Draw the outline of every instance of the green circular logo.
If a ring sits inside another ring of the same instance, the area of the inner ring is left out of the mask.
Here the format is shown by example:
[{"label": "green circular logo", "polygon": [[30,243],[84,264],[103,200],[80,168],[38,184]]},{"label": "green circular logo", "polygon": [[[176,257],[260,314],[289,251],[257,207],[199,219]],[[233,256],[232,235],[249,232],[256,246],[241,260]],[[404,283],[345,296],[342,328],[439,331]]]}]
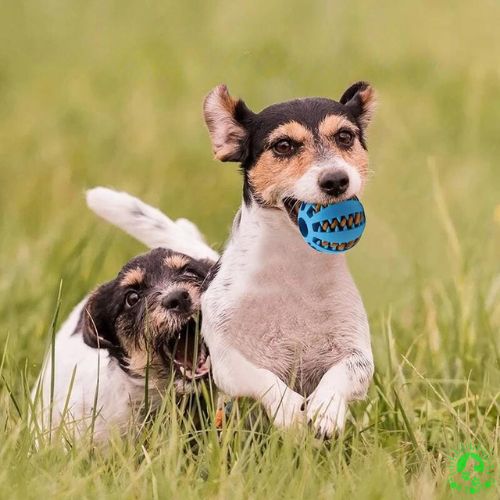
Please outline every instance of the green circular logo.
[{"label": "green circular logo", "polygon": [[474,494],[490,488],[493,484],[494,465],[489,456],[482,448],[472,445],[467,446],[462,446],[454,452],[451,458],[449,468],[449,484],[451,489],[460,492]]}]

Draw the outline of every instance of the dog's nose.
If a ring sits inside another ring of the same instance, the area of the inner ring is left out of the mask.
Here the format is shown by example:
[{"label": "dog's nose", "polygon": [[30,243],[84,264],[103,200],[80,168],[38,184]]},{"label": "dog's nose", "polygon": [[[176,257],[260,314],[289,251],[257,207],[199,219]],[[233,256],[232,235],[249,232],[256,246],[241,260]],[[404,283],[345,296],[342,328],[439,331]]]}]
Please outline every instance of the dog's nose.
[{"label": "dog's nose", "polygon": [[170,293],[162,299],[162,304],[166,309],[178,312],[187,312],[190,310],[192,303],[189,293],[185,290],[177,290]]},{"label": "dog's nose", "polygon": [[321,174],[318,180],[319,188],[325,193],[334,196],[338,196],[344,193],[347,189],[349,185],[349,178],[346,172],[342,170],[335,170],[331,171],[327,171]]}]

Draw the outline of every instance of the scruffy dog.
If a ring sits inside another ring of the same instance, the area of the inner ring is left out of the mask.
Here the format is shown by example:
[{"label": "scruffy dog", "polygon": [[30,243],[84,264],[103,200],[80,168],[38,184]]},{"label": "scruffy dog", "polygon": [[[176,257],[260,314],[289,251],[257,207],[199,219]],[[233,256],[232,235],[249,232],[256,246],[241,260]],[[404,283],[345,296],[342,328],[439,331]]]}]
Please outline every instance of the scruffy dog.
[{"label": "scruffy dog", "polygon": [[364,397],[373,374],[373,363],[367,317],[358,291],[349,272],[344,255],[329,255],[315,252],[303,241],[296,223],[300,202],[328,204],[361,195],[367,176],[368,162],[365,135],[375,104],[375,94],[370,84],[359,82],[350,87],[338,101],[322,98],[304,98],[270,106],[259,113],[253,113],[242,100],[233,99],[224,85],[217,86],[204,100],[204,114],[216,158],[222,161],[239,162],[243,173],[243,203],[234,221],[231,237],[218,264],[215,276],[202,296],[202,335],[210,350],[214,380],[219,389],[232,397],[243,396],[259,399],[278,425],[288,426],[305,414],[320,435],[329,436],[344,425],[348,401]]},{"label": "scruffy dog", "polygon": [[[148,382],[149,409],[155,410],[172,379],[177,394],[187,394],[194,390],[194,381],[207,375],[210,368],[210,361],[205,344],[198,339],[196,326],[200,309],[200,293],[204,282],[217,254],[205,244],[195,226],[183,219],[176,224],[161,214],[155,219],[156,228],[162,228],[169,238],[158,238],[157,244],[170,243],[175,250],[182,248],[198,258],[164,248],[157,248],[128,262],[113,280],[101,286],[74,309],[55,337],[55,354],[48,353],[39,380],[32,393],[38,426],[45,431],[51,423],[53,429],[58,427],[62,420],[81,436],[92,427],[95,442],[104,441],[113,427],[123,432],[143,406]],[[134,206],[136,221],[144,217],[139,203]],[[52,366],[54,371],[52,388]]]}]

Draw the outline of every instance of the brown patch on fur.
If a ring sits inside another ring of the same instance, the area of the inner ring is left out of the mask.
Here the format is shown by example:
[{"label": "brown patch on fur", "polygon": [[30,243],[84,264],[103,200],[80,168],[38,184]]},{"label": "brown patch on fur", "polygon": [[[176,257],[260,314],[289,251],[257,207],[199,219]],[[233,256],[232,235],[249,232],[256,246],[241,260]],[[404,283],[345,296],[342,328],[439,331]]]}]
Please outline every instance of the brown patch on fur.
[{"label": "brown patch on fur", "polygon": [[180,269],[187,265],[189,263],[189,259],[186,257],[182,255],[181,255],[176,254],[165,257],[164,261],[165,265],[173,269]]},{"label": "brown patch on fur", "polygon": [[121,286],[130,286],[139,285],[143,282],[145,274],[144,270],[139,268],[135,268],[126,272],[126,273],[121,280],[120,283]]},{"label": "brown patch on fur", "polygon": [[203,107],[205,121],[208,128],[211,139],[213,151],[215,158],[221,161],[236,161],[240,147],[240,143],[245,136],[245,130],[234,118],[236,106],[238,101],[230,96],[226,85],[220,85],[216,87],[206,96]]},{"label": "brown patch on fur", "polygon": [[359,118],[359,120],[363,128],[366,128],[370,122],[377,106],[377,98],[375,90],[371,86],[367,86],[365,89],[359,92],[359,96],[363,107],[363,112]]},{"label": "brown patch on fur", "polygon": [[318,127],[319,135],[327,139],[331,139],[331,137],[342,128],[348,129],[354,133],[357,132],[356,128],[351,121],[346,118],[342,116],[336,115],[328,115],[321,121]]},{"label": "brown patch on fur", "polygon": [[351,122],[344,117],[335,115],[329,115],[320,123],[318,128],[321,139],[326,148],[332,150],[335,154],[340,156],[348,163],[354,167],[357,168],[363,178],[365,177],[368,169],[368,156],[367,151],[363,148],[357,136],[352,147],[348,149],[339,148],[336,144],[332,136],[342,128],[347,129],[357,135],[358,130]]},{"label": "brown patch on fur", "polygon": [[154,334],[155,331],[166,323],[168,324],[168,328],[174,330],[178,326],[176,320],[172,321],[172,318],[163,307],[156,307],[148,312],[148,321],[152,328],[150,334]]},{"label": "brown patch on fur", "polygon": [[338,148],[333,135],[343,128],[351,130],[356,135],[360,132],[355,125],[345,117],[337,115],[329,115],[318,125],[319,143],[315,142],[312,133],[304,126],[294,121],[279,126],[271,133],[268,139],[269,145],[281,138],[289,138],[302,145],[300,150],[289,158],[277,158],[270,149],[265,151],[251,170],[249,174],[249,180],[256,194],[266,203],[271,206],[277,206],[283,197],[292,192],[295,183],[303,176],[316,160],[332,155],[339,156],[359,171],[363,181],[368,169],[368,155],[357,137],[354,142],[352,147],[348,149]]},{"label": "brown patch on fur", "polygon": [[148,353],[146,350],[135,348],[127,358],[127,370],[137,376],[142,377],[146,377],[146,370],[148,370],[148,377],[151,385],[150,389],[156,388],[156,389],[165,384],[168,373],[163,366],[161,360],[157,354],[151,349],[148,357]]},{"label": "brown patch on fur", "polygon": [[304,143],[308,142],[312,143],[313,137],[312,132],[296,121],[292,121],[281,125],[272,131],[268,138],[268,143],[271,143],[278,139],[283,138],[288,138],[293,140],[299,143]]},{"label": "brown patch on fur", "polygon": [[367,151],[363,148],[358,140],[356,140],[352,148],[348,150],[344,150],[337,148],[336,149],[338,153],[343,159],[354,167],[357,168],[360,174],[363,181],[365,181],[368,170],[368,155]]},{"label": "brown patch on fur", "polygon": [[315,154],[312,148],[304,148],[304,150],[298,153],[289,159],[278,160],[270,150],[262,154],[255,166],[250,172],[249,176],[249,180],[254,190],[263,201],[271,205],[276,205],[287,191],[291,192],[295,183],[307,170],[313,163],[315,158]]},{"label": "brown patch on fur", "polygon": [[[134,349],[130,354],[128,358],[128,369],[132,372],[138,375],[142,376],[145,372],[148,361],[148,355],[146,350]],[[149,361],[151,367],[151,358]]]},{"label": "brown patch on fur", "polygon": [[[167,312],[163,317],[157,308],[149,309],[146,316],[147,320],[142,327],[136,330],[131,334],[130,330],[132,326],[130,323],[122,321],[117,324],[117,334],[124,350],[127,364],[127,371],[141,377],[145,376],[147,366],[149,360],[149,376],[152,383],[161,375],[163,368],[162,362],[156,349],[157,337],[159,333],[159,327],[164,326],[164,322],[169,320]],[[166,327],[173,330],[180,326],[177,324],[170,324]]]},{"label": "brown patch on fur", "polygon": [[314,161],[316,154],[313,135],[308,129],[293,120],[278,127],[270,134],[268,142],[272,142],[280,138],[289,138],[302,144],[301,150],[289,158],[277,158],[270,149],[265,151],[251,170],[249,174],[249,180],[254,190],[262,200],[270,205],[276,205],[287,191],[291,191],[296,181],[304,174]]}]

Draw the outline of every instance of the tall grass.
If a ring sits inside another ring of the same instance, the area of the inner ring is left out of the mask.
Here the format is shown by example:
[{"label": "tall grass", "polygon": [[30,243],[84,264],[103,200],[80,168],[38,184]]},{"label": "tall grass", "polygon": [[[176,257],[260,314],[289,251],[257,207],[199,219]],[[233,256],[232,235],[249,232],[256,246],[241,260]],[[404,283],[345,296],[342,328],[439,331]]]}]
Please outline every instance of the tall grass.
[{"label": "tall grass", "polygon": [[[7,0],[0,16],[0,487],[1,497],[218,498],[454,498],[448,479],[452,453],[462,445],[473,444],[485,448],[496,465],[497,483],[482,497],[499,498],[500,285],[498,197],[500,144],[499,4],[491,0],[473,3],[424,0],[418,3],[367,0],[304,2],[172,2]],[[214,85],[224,81],[256,111],[272,102],[303,95],[339,96],[353,80],[369,79],[380,92],[380,108],[369,135],[372,176],[363,200],[369,217],[366,235],[348,258],[369,312],[377,372],[367,400],[353,405],[344,436],[325,444],[304,430],[283,433],[271,428],[251,402],[236,403],[221,433],[214,428],[213,392],[207,386],[208,413],[201,412],[201,425],[165,398],[157,419],[145,425],[133,426],[124,438],[114,435],[105,451],[94,448],[88,438],[78,441],[63,431],[33,447],[41,432],[28,426],[29,395],[50,342],[52,317],[62,319],[91,288],[114,275],[128,258],[143,250],[136,242],[96,221],[83,205],[83,189],[95,185],[109,185],[138,194],[175,217],[186,216],[197,222],[213,244],[222,245],[240,198],[241,182],[235,166],[213,163],[200,112],[201,97]],[[62,279],[61,301],[56,300]]]}]

